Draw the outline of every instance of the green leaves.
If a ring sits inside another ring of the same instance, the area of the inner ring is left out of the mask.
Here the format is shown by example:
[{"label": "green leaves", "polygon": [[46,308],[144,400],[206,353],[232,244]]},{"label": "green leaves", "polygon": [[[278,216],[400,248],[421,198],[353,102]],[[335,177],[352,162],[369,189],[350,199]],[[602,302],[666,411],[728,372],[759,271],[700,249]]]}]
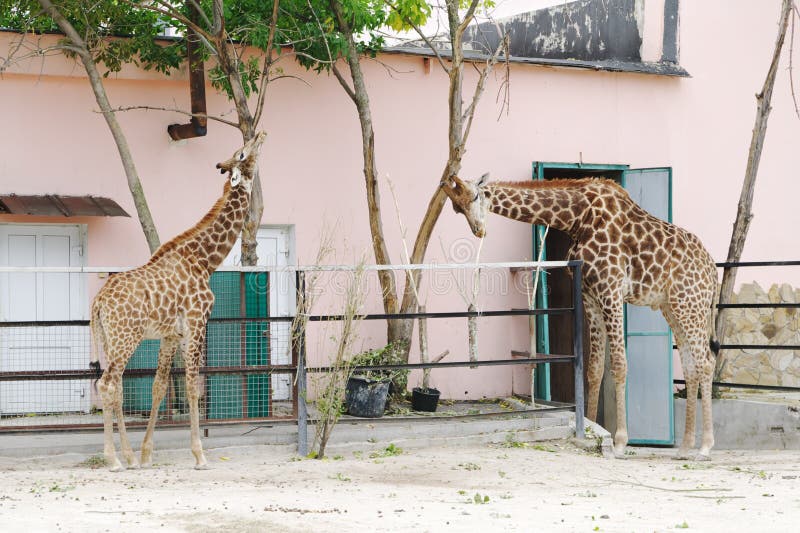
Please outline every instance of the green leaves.
[{"label": "green leaves", "polygon": [[415,26],[420,27],[426,22],[431,13],[431,6],[426,2],[419,0],[395,0],[392,8],[387,19],[387,25],[396,31],[403,31],[411,29]]},{"label": "green leaves", "polygon": [[[111,72],[117,72],[128,62],[146,69],[153,68],[166,74],[179,66],[184,54],[184,44],[180,41],[162,39],[164,30],[170,23],[159,14],[138,8],[125,1],[114,1],[92,2],[85,0],[53,0],[53,5],[70,23],[78,33],[96,62],[106,66],[106,76]],[[0,26],[29,32],[61,32],[52,18],[44,12],[38,2],[31,0],[0,0]],[[64,38],[64,44],[75,44]]]}]

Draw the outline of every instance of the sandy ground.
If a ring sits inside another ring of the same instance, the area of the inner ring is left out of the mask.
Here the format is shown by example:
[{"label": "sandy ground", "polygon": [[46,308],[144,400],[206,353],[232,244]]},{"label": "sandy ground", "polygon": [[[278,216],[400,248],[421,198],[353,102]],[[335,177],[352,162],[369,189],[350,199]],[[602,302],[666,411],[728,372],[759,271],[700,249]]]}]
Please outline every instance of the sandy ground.
[{"label": "sandy ground", "polygon": [[526,445],[512,440],[504,445],[478,445],[454,448],[401,450],[366,449],[323,460],[298,459],[287,446],[259,446],[209,450],[210,470],[193,471],[193,459],[187,450],[156,452],[154,468],[113,473],[92,467],[77,456],[24,460],[0,460],[0,531],[123,531],[146,530],[175,531],[362,531],[663,531],[687,529],[697,531],[796,531],[800,522],[800,451],[764,452],[714,451],[712,462],[698,463],[671,460],[672,450],[633,449],[627,460],[606,459],[577,449],[562,441]]}]

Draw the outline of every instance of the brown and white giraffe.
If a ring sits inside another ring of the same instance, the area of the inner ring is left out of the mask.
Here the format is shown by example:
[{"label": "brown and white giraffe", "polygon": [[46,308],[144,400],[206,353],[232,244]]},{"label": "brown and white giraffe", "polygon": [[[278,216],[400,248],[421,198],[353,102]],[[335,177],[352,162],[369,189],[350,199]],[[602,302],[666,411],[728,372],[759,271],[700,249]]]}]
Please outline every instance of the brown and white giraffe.
[{"label": "brown and white giraffe", "polygon": [[262,131],[235,153],[232,158],[217,165],[221,172],[229,175],[221,196],[210,210],[196,225],[159,247],[146,264],[135,269],[113,275],[94,298],[91,310],[91,328],[93,340],[92,366],[99,370],[98,347],[106,353],[106,367],[97,385],[103,401],[104,435],[104,455],[112,471],[120,470],[122,466],[115,452],[112,414],[116,416],[122,454],[129,468],[138,468],[137,462],[126,433],[122,409],[123,395],[122,372],[142,339],[161,339],[157,370],[152,389],[152,407],[141,451],[141,466],[151,466],[153,445],[152,438],[159,406],[165,395],[173,356],[180,346],[184,357],[186,376],[186,393],[190,410],[191,446],[198,470],[207,467],[199,435],[199,368],[202,363],[206,326],[214,301],[209,282],[210,276],[229,253],[241,230],[249,205],[253,178],[259,151],[265,135]]},{"label": "brown and white giraffe", "polygon": [[476,182],[462,181],[457,176],[442,182],[443,189],[451,200],[454,210],[465,215],[472,231],[478,237],[485,236],[485,220],[488,211],[522,222],[545,225],[565,232],[573,239],[568,258],[582,260],[583,293],[590,334],[590,355],[587,367],[589,389],[587,417],[596,420],[600,386],[604,369],[605,346],[608,339],[612,371],[615,382],[617,428],[614,440],[615,455],[622,457],[628,440],[625,398],[627,365],[623,324],[623,304],[645,305],[661,311],[675,335],[686,380],[687,394],[686,427],[678,458],[687,458],[695,443],[696,396],[699,384],[702,393],[703,435],[698,459],[707,459],[714,443],[711,404],[712,379],[718,342],[712,340],[712,304],[716,295],[717,275],[713,260],[697,237],[681,228],[652,216],[634,202],[625,190],[611,180],[593,178],[519,182],[487,182],[487,174]]}]

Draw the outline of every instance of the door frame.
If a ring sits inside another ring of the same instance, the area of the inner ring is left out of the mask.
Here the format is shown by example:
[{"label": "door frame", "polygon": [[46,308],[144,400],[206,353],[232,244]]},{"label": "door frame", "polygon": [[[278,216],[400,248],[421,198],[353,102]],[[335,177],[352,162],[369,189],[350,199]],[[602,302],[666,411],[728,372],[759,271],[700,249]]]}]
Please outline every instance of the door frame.
[{"label": "door frame", "polygon": [[[627,164],[593,164],[535,161],[532,165],[532,180],[545,180],[545,170],[553,169],[598,172],[609,172],[609,178],[615,179],[624,189],[627,185],[626,178],[627,171],[668,171],[668,211],[667,222],[672,223],[673,207],[673,178],[672,167],[646,167],[633,169]],[[540,365],[543,371],[536,372],[536,396],[550,401],[550,365]],[[548,315],[539,315],[540,320],[537,324],[537,348],[548,354],[550,349],[549,326]],[[674,443],[673,405],[669,404],[670,434],[668,439],[632,439],[631,443],[669,445]],[[536,296],[537,308],[548,307],[548,288],[546,274],[542,271],[539,283],[539,291]],[[668,370],[670,387],[673,379],[674,366],[673,333],[668,328],[669,358]],[[544,231],[543,226],[534,226],[532,230],[533,257],[537,257],[539,245]],[[645,332],[628,332],[627,308],[628,304],[624,306],[624,327],[626,351],[626,357],[629,337],[653,335]],[[547,261],[547,247],[545,247],[542,259]],[[601,396],[607,396],[607,387],[603,387]],[[626,387],[626,405],[628,402],[628,387]],[[657,334],[663,337],[663,332]]]},{"label": "door frame", "polygon": [[[617,164],[594,164],[535,161],[532,164],[532,179],[540,181],[545,179],[545,170],[554,169],[593,171],[608,171],[622,174],[625,170],[629,169],[629,165]],[[536,374],[536,381],[534,388],[536,397],[547,401],[551,401],[550,376],[550,364],[542,364]],[[537,316],[537,335],[536,344],[541,353],[550,353],[549,318],[546,314]],[[548,304],[548,288],[546,272],[542,271],[540,275],[536,300],[536,308],[546,308]],[[540,225],[534,225],[532,229],[532,236],[533,258],[538,258],[540,243],[544,234],[544,227]],[[547,261],[547,250],[546,245],[541,257],[543,261]]]}]

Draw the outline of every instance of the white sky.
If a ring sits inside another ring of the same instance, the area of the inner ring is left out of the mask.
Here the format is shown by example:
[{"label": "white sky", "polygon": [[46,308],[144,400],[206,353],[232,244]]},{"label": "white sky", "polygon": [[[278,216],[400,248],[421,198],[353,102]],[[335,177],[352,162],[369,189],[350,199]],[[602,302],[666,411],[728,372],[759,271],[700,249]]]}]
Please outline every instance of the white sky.
[{"label": "white sky", "polygon": [[[488,16],[494,19],[503,18],[556,5],[568,3],[575,0],[496,0],[496,6],[488,11]],[[431,36],[437,33],[443,33],[446,27],[446,16],[444,8],[434,10],[428,23],[422,28],[426,35]],[[418,35],[414,31],[402,33],[389,33],[390,44],[398,44],[405,40],[418,40]],[[488,20],[487,13],[479,12],[474,23],[481,23]],[[434,0],[429,3],[435,5],[443,5],[442,0]]]}]

